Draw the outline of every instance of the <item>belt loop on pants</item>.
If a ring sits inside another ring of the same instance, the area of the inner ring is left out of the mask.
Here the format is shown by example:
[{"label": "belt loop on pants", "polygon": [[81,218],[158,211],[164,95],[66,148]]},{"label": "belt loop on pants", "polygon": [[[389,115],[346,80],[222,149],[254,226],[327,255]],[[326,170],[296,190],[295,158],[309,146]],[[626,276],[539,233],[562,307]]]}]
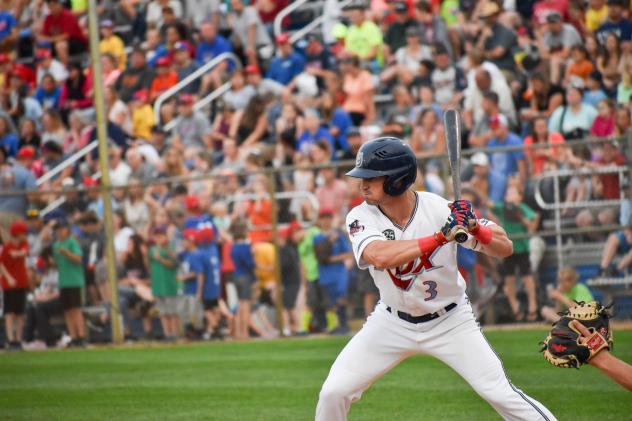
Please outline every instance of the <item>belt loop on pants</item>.
[{"label": "belt loop on pants", "polygon": [[[456,303],[452,303],[447,306],[433,313],[429,313],[419,316],[413,316],[406,312],[398,311],[396,313],[399,318],[410,323],[415,324],[424,323],[435,319],[445,314],[455,308],[457,305]],[[386,311],[393,313],[394,311],[390,306],[386,306]]]}]

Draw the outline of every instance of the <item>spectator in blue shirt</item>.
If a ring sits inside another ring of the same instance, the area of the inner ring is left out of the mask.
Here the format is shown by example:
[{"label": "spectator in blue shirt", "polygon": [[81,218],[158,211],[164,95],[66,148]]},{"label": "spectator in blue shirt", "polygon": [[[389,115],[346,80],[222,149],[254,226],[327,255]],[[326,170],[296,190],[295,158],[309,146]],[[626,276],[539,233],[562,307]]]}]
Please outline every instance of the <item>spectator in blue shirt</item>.
[{"label": "spectator in blue shirt", "polygon": [[[471,157],[470,161],[473,167],[473,176],[469,181],[483,199],[483,203],[487,203],[488,200],[496,202],[502,201],[505,197],[506,183],[506,178],[496,171],[490,169],[489,160],[486,154],[482,152],[478,152]],[[486,184],[487,189],[484,188]]]},{"label": "spectator in blue shirt", "polygon": [[608,0],[608,18],[596,32],[597,39],[602,46],[605,46],[607,36],[611,33],[614,33],[622,46],[627,42],[632,41],[632,22],[624,17],[623,14],[624,8],[628,3],[624,0]]},{"label": "spectator in blue shirt", "polygon": [[305,129],[298,137],[296,145],[296,149],[300,152],[309,155],[311,149],[318,140],[325,140],[332,146],[332,158],[334,158],[335,150],[335,141],[330,132],[324,127],[322,127],[319,112],[314,109],[309,109],[305,111]]},{"label": "spectator in blue shirt", "polygon": [[204,272],[202,290],[200,294],[206,322],[206,331],[203,336],[204,340],[215,339],[223,339],[219,324],[221,317],[219,310],[220,292],[220,263],[219,252],[213,231],[207,229],[198,232],[197,237],[198,251],[204,264]]},{"label": "spectator in blue shirt", "polygon": [[349,145],[347,139],[347,135],[349,130],[353,125],[350,115],[342,108],[336,105],[333,95],[329,92],[324,92],[320,97],[320,111],[324,125],[328,127],[331,135],[334,139],[334,154],[338,157],[342,156],[345,152],[349,150]]},{"label": "spectator in blue shirt", "polygon": [[[0,166],[0,191],[4,192],[15,191],[28,191],[36,189],[36,181],[35,177],[29,168],[33,161],[33,154],[19,153],[15,162],[12,166],[4,165]],[[16,195],[0,197],[0,236],[7,238],[10,223],[16,219],[24,217],[28,206],[28,199],[27,195],[21,194]]]},{"label": "spectator in blue shirt", "polygon": [[60,108],[61,89],[57,85],[54,78],[51,74],[44,75],[40,84],[35,91],[34,97],[41,105],[43,109]]},{"label": "spectator in blue shirt", "polygon": [[[515,174],[518,174],[523,182],[526,182],[527,174],[526,156],[523,150],[508,152],[494,152],[490,154],[491,166],[491,170],[497,172],[506,178]],[[487,146],[491,148],[495,147],[516,146],[524,145],[522,139],[515,134],[510,132],[507,118],[502,113],[490,119],[489,125],[495,136],[488,142]]]},{"label": "spectator in blue shirt", "polygon": [[[200,40],[196,48],[195,59],[198,64],[202,65],[210,61],[221,54],[233,51],[230,42],[225,38],[217,34],[217,30],[215,26],[211,21],[207,20],[200,25]],[[234,62],[227,60],[212,68],[208,74],[202,78],[202,92],[206,92],[211,88],[219,87],[222,83],[222,75],[227,71],[234,69]]]},{"label": "spectator in blue shirt", "polygon": [[341,231],[333,227],[333,221],[334,211],[330,209],[321,209],[318,218],[318,225],[321,230],[319,234],[314,237],[314,248],[318,261],[319,274],[318,285],[326,295],[325,304],[327,311],[327,327],[331,333],[345,334],[349,332],[347,321],[347,305],[348,273],[344,261],[352,256],[350,245],[345,234]]},{"label": "spectator in blue shirt", "polygon": [[[15,17],[10,10],[0,10],[0,51],[9,51],[13,49],[15,41],[17,40],[18,34]],[[8,2],[2,1],[2,9],[6,9],[7,6],[11,7],[12,2]]]},{"label": "spectator in blue shirt", "polygon": [[184,250],[179,256],[180,264],[180,273],[178,277],[179,281],[183,282],[183,291],[181,315],[184,323],[187,338],[192,335],[197,336],[202,326],[201,314],[202,312],[202,302],[201,297],[204,284],[205,269],[206,263],[203,255],[197,247],[198,231],[190,228],[183,231],[183,241],[182,243]]},{"label": "spectator in blue shirt", "polygon": [[9,157],[15,157],[18,151],[19,143],[19,139],[17,135],[11,131],[9,124],[6,117],[0,115],[0,147],[4,148],[7,152]]},{"label": "spectator in blue shirt", "polygon": [[231,227],[234,242],[231,251],[231,258],[234,264],[234,284],[236,288],[239,301],[238,311],[235,315],[235,328],[234,339],[248,339],[249,335],[248,331],[250,322],[250,313],[252,293],[252,288],[255,281],[255,263],[252,251],[251,245],[248,239],[248,228],[245,221],[236,221]]},{"label": "spectator in blue shirt", "polygon": [[286,33],[281,33],[276,38],[276,43],[278,47],[279,56],[274,58],[271,62],[266,75],[267,78],[274,80],[284,85],[288,85],[296,76],[303,72],[305,65],[305,59],[295,51],[289,39],[289,35]]}]

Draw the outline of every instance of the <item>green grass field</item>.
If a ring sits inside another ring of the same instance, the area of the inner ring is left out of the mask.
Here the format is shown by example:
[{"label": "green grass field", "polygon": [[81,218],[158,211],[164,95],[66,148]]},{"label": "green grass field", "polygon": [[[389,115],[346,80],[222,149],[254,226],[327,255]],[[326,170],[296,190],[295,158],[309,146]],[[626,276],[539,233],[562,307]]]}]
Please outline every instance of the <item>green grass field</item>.
[{"label": "green grass field", "polygon": [[[222,343],[167,346],[108,348],[27,353],[0,353],[0,420],[125,420],[129,419],[170,420],[214,419],[219,420],[312,420],[319,389],[333,360],[349,338],[313,339],[242,343]],[[544,335],[544,330],[496,331],[486,334],[504,361],[507,370],[514,383],[549,407],[560,420],[624,420],[632,417],[632,395],[588,366],[579,370],[555,368],[546,363],[538,352],[538,343]],[[376,383],[351,410],[350,420],[470,420],[499,419],[495,412],[471,390],[465,382],[447,367],[430,357],[418,356],[407,360]],[[616,331],[616,355],[632,362],[632,331]]]}]

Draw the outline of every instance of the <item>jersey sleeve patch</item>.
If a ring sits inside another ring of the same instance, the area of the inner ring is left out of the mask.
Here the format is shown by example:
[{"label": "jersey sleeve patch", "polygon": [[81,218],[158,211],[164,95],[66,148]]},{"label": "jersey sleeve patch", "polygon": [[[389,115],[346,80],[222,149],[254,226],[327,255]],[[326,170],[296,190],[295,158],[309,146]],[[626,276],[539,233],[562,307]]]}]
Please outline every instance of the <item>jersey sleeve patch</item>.
[{"label": "jersey sleeve patch", "polygon": [[354,219],[348,226],[350,236],[353,237],[363,232],[365,229],[364,225],[362,225],[358,219]]}]

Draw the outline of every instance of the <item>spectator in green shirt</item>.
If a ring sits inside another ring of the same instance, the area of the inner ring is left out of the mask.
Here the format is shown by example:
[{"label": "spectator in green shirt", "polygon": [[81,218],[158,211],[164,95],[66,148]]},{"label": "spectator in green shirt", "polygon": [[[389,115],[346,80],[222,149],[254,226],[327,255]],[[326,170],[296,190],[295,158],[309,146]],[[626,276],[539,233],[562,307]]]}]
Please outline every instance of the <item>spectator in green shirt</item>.
[{"label": "spectator in green shirt", "polygon": [[179,328],[178,301],[177,292],[178,289],[177,280],[178,258],[175,252],[169,245],[166,226],[158,226],[153,230],[155,245],[148,250],[148,257],[150,269],[150,275],[152,290],[155,300],[155,306],[159,313],[165,339],[169,341],[173,341],[177,339]]},{"label": "spectator in green shirt", "polygon": [[560,318],[558,313],[566,308],[575,304],[574,301],[581,301],[588,302],[594,300],[593,296],[589,289],[585,284],[577,283],[579,276],[575,269],[571,267],[563,267],[558,271],[557,287],[548,289],[547,292],[549,299],[555,303],[549,306],[543,306],[541,310],[541,314],[544,319],[551,322],[557,322]]},{"label": "spectator in green shirt", "polygon": [[294,238],[298,245],[298,252],[304,274],[307,281],[307,295],[306,306],[301,315],[301,332],[308,332],[310,323],[312,318],[312,312],[317,305],[317,297],[316,290],[319,276],[318,261],[314,249],[313,239],[320,233],[320,229],[316,225],[306,230],[301,228],[294,233]]},{"label": "spectator in green shirt", "polygon": [[[521,311],[515,286],[516,276],[520,276],[524,284],[528,300],[528,308],[527,321],[535,321],[538,315],[537,311],[536,290],[535,281],[532,274],[529,256],[529,239],[513,239],[513,254],[502,261],[500,269],[501,274],[504,278],[504,292],[507,297],[516,321],[522,321],[525,317]],[[523,198],[521,193],[517,186],[511,184],[506,191],[504,202],[493,203],[492,213],[498,218],[500,225],[504,227],[508,235],[532,233],[536,232],[539,216],[528,206],[522,202]]]},{"label": "spectator in green shirt", "polygon": [[66,325],[71,338],[70,347],[81,347],[85,345],[86,332],[85,331],[85,324],[81,308],[82,306],[82,290],[85,281],[81,247],[77,240],[70,235],[70,226],[66,221],[60,220],[55,225],[55,229],[56,241],[53,245],[53,258],[58,270],[59,280],[60,301],[63,312]]}]

